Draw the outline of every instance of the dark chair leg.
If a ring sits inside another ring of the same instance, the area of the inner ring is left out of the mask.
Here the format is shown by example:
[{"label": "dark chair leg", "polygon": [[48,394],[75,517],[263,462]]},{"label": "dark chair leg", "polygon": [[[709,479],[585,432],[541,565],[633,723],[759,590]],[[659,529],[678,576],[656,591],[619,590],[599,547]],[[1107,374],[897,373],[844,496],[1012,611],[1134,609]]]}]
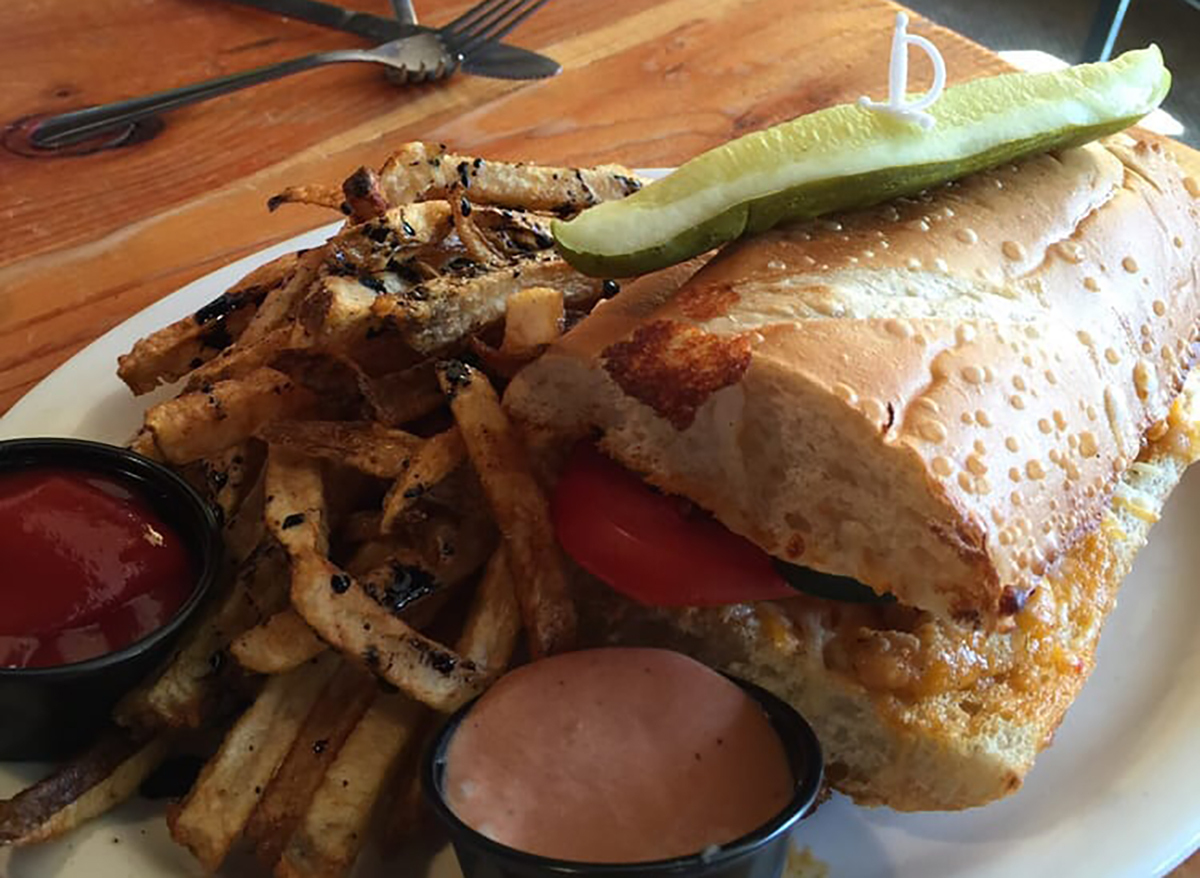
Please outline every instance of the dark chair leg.
[{"label": "dark chair leg", "polygon": [[1085,46],[1082,59],[1084,62],[1105,61],[1110,58],[1125,15],[1131,0],[1099,0],[1098,5]]}]

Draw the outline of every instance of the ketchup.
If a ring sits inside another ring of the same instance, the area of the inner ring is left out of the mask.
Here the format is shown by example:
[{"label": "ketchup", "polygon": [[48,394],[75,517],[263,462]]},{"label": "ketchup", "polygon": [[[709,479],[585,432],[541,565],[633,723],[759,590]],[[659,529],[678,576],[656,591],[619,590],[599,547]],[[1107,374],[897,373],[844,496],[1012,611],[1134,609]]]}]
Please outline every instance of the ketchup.
[{"label": "ketchup", "polygon": [[177,533],[164,523],[146,500],[120,481],[83,470],[40,468],[0,474],[0,667],[43,667],[73,663],[122,649],[168,623],[195,588],[196,573],[189,550]]}]

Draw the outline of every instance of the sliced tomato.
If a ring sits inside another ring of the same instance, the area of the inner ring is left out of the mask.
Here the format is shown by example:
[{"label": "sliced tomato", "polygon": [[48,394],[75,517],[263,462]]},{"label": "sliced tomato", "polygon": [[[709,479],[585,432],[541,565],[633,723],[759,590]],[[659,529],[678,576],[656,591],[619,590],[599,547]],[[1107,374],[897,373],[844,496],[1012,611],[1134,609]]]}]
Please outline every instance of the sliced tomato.
[{"label": "sliced tomato", "polygon": [[789,597],[796,594],[774,567],[768,554],[683,499],[662,494],[643,483],[638,477],[585,443],[574,450],[551,501],[554,524],[559,543],[583,568],[619,592],[642,603],[661,606],[709,606]]}]

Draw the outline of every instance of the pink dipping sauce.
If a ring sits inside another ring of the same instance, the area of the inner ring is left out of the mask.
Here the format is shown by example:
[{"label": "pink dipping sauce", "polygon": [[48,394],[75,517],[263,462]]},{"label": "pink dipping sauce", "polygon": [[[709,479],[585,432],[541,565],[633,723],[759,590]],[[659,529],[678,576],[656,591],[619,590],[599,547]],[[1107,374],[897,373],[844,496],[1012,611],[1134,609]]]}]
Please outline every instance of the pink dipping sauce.
[{"label": "pink dipping sauce", "polygon": [[550,858],[589,863],[634,863],[696,854],[713,845],[726,844],[764,825],[783,810],[793,795],[794,779],[782,744],[761,707],[737,685],[685,655],[657,649],[611,648],[568,653],[524,666],[505,676],[479,700],[456,731],[449,745],[442,793],[455,815],[478,832],[508,847]]}]

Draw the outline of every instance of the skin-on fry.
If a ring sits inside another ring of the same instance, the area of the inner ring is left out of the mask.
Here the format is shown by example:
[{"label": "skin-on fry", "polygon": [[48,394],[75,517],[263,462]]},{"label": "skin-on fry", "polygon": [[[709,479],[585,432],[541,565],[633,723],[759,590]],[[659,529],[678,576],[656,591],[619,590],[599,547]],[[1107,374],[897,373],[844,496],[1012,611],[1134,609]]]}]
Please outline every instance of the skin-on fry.
[{"label": "skin-on fry", "polygon": [[371,307],[376,318],[393,321],[403,341],[416,352],[427,355],[443,350],[480,331],[503,318],[507,299],[519,290],[536,286],[552,287],[561,290],[568,305],[581,306],[595,302],[602,294],[603,282],[577,273],[558,257],[550,253],[533,253],[516,259],[508,265],[471,276],[447,275],[419,284],[420,296],[379,295]]},{"label": "skin-on fry", "polygon": [[287,282],[270,292],[258,307],[253,319],[243,333],[240,342],[247,344],[260,340],[272,331],[284,325],[320,273],[324,256],[322,247],[300,255],[294,272]]},{"label": "skin-on fry", "polygon": [[172,463],[182,464],[215,454],[248,438],[271,420],[295,414],[311,403],[310,394],[285,375],[275,370],[262,368],[239,379],[217,383],[206,392],[189,393],[155,406],[146,413],[145,420],[165,458]]},{"label": "skin-on fry", "polygon": [[130,797],[142,782],[165,757],[169,749],[166,736],[144,737],[122,730],[113,730],[100,739],[86,751],[58,768],[50,775],[8,800],[0,801],[0,847],[7,844],[22,845],[43,842],[65,834]]},{"label": "skin-on fry", "polygon": [[134,728],[197,728],[212,713],[217,694],[217,663],[233,637],[277,611],[286,599],[288,580],[286,556],[272,539],[254,552],[225,591],[205,607],[199,620],[189,628],[174,656],[158,676],[128,693],[114,712],[119,723]]},{"label": "skin-on fry", "polygon": [[251,320],[260,303],[274,289],[283,285],[295,270],[297,259],[296,254],[287,254],[253,271],[232,288],[194,313],[139,340],[129,352],[118,358],[118,374],[135,394],[146,393],[161,384],[174,381],[201,365],[235,342]]},{"label": "skin-on fry", "polygon": [[178,807],[167,814],[172,838],[189,849],[207,871],[214,872],[224,860],[232,844],[241,834],[266,785],[291,747],[312,707],[339,663],[332,655],[326,655],[287,674],[269,678],[258,696],[225,737],[217,754],[207,763],[189,794]]},{"label": "skin-on fry", "polygon": [[211,457],[204,460],[205,476],[213,501],[221,510],[226,521],[231,520],[254,487],[264,462],[264,448],[262,443],[247,439]]},{"label": "skin-on fry", "polygon": [[471,216],[473,209],[466,195],[457,186],[448,193],[453,216],[455,230],[468,257],[479,266],[497,266],[505,261],[501,254],[482,233]]},{"label": "skin-on fry", "polygon": [[477,370],[456,360],[438,364],[439,382],[450,400],[451,409],[506,545],[517,588],[517,595],[532,657],[537,658],[570,648],[575,638],[576,614],[568,592],[565,573],[550,521],[548,502],[530,471],[522,447],[488,379]]},{"label": "skin-on fry", "polygon": [[380,188],[380,180],[377,172],[364,166],[359,168],[342,183],[342,192],[345,198],[343,211],[348,209],[349,222],[360,223],[384,214],[389,206]]},{"label": "skin-on fry", "polygon": [[273,868],[291,835],[303,816],[315,792],[346,739],[379,694],[379,686],[374,678],[352,663],[343,662],[311,709],[291,748],[264,791],[246,826],[245,835],[253,845],[257,859],[267,869]]},{"label": "skin-on fry", "polygon": [[382,215],[346,228],[329,240],[329,264],[340,271],[350,270],[355,273],[384,271],[396,260],[424,251],[440,243],[453,229],[450,204],[443,199],[402,205],[392,208]]},{"label": "skin-on fry", "polygon": [[311,185],[289,187],[268,199],[267,206],[268,210],[273,212],[281,206],[288,204],[301,204],[322,207],[342,213],[343,195],[337,187],[327,185],[317,184]]},{"label": "skin-on fry", "polygon": [[458,643],[458,652],[484,670],[491,679],[506,671],[514,653],[521,630],[521,618],[507,552],[503,545],[494,552],[474,597]]},{"label": "skin-on fry", "polygon": [[293,451],[277,447],[269,447],[265,480],[266,500],[264,513],[268,528],[292,557],[303,551],[326,552],[328,540],[323,482],[319,462]]},{"label": "skin-on fry", "polygon": [[437,383],[433,365],[428,362],[409,369],[371,378],[364,390],[378,420],[389,426],[402,426],[430,414],[444,405],[444,398]]},{"label": "skin-on fry", "polygon": [[271,366],[281,353],[308,343],[308,339],[290,323],[273,330],[260,339],[235,345],[225,350],[189,374],[185,386],[185,392],[191,393],[220,382],[242,377],[266,366]]},{"label": "skin-on fry", "polygon": [[423,707],[402,696],[379,697],[343,744],[286,847],[275,871],[276,878],[340,878],[348,873],[363,845],[375,806],[406,752],[421,742],[421,730],[426,712]]},{"label": "skin-on fry", "polygon": [[405,145],[389,158],[380,172],[381,186],[390,204],[394,205],[443,197],[456,185],[468,189],[472,200],[481,203],[550,211],[567,216],[601,201],[623,198],[640,188],[640,184],[630,169],[617,165],[578,169],[490,161],[451,153],[441,144],[414,142]]},{"label": "skin-on fry", "polygon": [[306,622],[290,607],[278,612],[260,624],[239,635],[230,646],[230,653],[243,668],[252,673],[277,674],[292,670],[325,651],[326,645],[317,636]]},{"label": "skin-on fry", "polygon": [[458,429],[454,428],[424,440],[411,456],[408,466],[389,490],[383,502],[382,530],[391,531],[395,525],[398,517],[432,487],[438,484],[460,466],[466,458],[466,449]]},{"label": "skin-on fry", "polygon": [[292,604],[324,641],[364,664],[378,676],[396,686],[417,700],[442,711],[453,710],[481,691],[483,680],[480,670],[444,646],[422,635],[369,596],[351,576],[320,555],[309,550],[292,557]]},{"label": "skin-on fry", "polygon": [[272,422],[260,431],[259,436],[273,447],[291,450],[308,456],[324,458],[351,467],[369,475],[381,478],[394,478],[406,471],[406,466],[426,443],[417,436],[397,429],[387,428],[373,422],[349,422],[288,420]]}]

